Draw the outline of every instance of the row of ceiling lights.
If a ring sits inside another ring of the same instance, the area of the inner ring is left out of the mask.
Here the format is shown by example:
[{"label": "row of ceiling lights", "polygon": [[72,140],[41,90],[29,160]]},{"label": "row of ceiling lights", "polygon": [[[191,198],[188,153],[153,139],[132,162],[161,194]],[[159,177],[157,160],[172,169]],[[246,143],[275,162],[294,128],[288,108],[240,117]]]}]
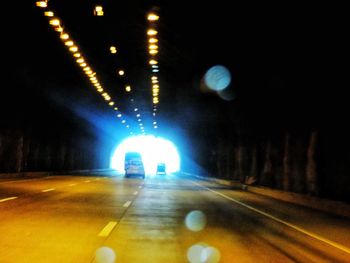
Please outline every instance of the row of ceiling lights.
[{"label": "row of ceiling lights", "polygon": [[[63,28],[60,20],[55,16],[53,11],[48,10],[48,0],[36,2],[36,6],[44,9],[44,15],[49,18],[49,23],[54,29],[54,30],[60,34],[60,38],[71,53],[74,58],[79,65],[87,76],[92,84],[101,95],[108,104],[110,106],[117,112],[117,116],[121,121],[121,122],[128,130],[130,126],[117,107],[111,97],[103,88],[96,75],[96,74],[88,64],[85,58],[82,54],[78,47],[69,35]],[[138,108],[133,108],[136,115],[140,128],[142,134],[146,134],[141,120],[141,114],[137,112],[139,111]],[[115,47],[111,45],[110,51],[115,54],[117,51]],[[126,92],[131,92],[131,86],[127,85],[125,88]],[[125,74],[124,70],[119,70],[118,73],[121,76]],[[97,9],[100,11],[103,13],[102,9]],[[130,132],[131,136],[134,132]],[[101,15],[101,13],[98,14]]]},{"label": "row of ceiling lights", "polygon": [[[145,129],[142,122],[141,115],[139,112],[139,110],[136,106],[134,109],[138,123],[140,127],[141,133],[145,135]],[[104,14],[103,7],[100,5],[96,5],[94,9],[94,15],[97,16],[103,16]],[[111,46],[110,48],[110,52],[113,54],[115,54],[117,53],[117,49],[115,46]],[[132,90],[130,85],[126,85],[125,87],[125,91],[129,94]],[[119,69],[118,71],[118,75],[120,76],[124,76],[125,75],[125,71],[123,69]],[[133,134],[131,131],[130,134]],[[133,99],[130,100],[133,101]]]},{"label": "row of ceiling lights", "polygon": [[[142,134],[145,135],[145,129],[143,123],[142,124],[141,114],[138,108],[136,107],[132,110],[134,110],[136,118]],[[126,73],[123,69],[119,69],[117,72],[120,77],[125,77]],[[110,47],[110,51],[112,54],[116,54],[117,52],[115,45]],[[125,91],[128,93],[131,93],[132,91],[132,89],[130,85],[126,85],[125,87]],[[135,100],[131,99],[132,102]]]},{"label": "row of ceiling lights", "polygon": [[149,60],[149,64],[151,68],[151,76],[152,96],[153,112],[152,112],[154,120],[153,121],[153,125],[154,129],[158,129],[158,124],[156,120],[157,111],[157,107],[159,103],[159,96],[160,86],[158,77],[159,67],[157,57],[159,50],[158,41],[159,43],[157,27],[157,23],[159,20],[159,15],[155,12],[150,12],[147,16],[148,24],[149,22],[149,27],[147,31],[148,48]]},{"label": "row of ceiling lights", "polygon": [[[147,30],[148,42],[148,46],[150,58],[149,63],[151,66],[152,75],[151,73],[152,97],[153,110],[152,114],[154,119],[152,124],[154,129],[158,129],[158,124],[156,120],[157,110],[157,106],[159,103],[159,92],[160,88],[159,81],[157,74],[155,74],[159,72],[159,67],[156,55],[158,54],[158,47],[159,49],[158,43],[159,41],[157,37],[158,33],[156,29],[157,25],[156,23],[159,19],[159,15],[154,12],[152,12],[147,15],[147,19],[149,23],[149,29]],[[98,16],[103,16],[104,12],[102,6],[98,5],[99,6],[95,6],[94,14]],[[110,50],[113,54],[117,53],[116,47],[112,46],[111,45]],[[125,72],[123,70],[119,70],[118,74],[122,76]],[[129,92],[131,91],[131,87],[126,85],[126,91]],[[138,113],[136,117],[141,116]],[[139,123],[142,119],[138,119]],[[140,123],[142,130],[142,123]],[[144,134],[144,130],[143,131]]]}]

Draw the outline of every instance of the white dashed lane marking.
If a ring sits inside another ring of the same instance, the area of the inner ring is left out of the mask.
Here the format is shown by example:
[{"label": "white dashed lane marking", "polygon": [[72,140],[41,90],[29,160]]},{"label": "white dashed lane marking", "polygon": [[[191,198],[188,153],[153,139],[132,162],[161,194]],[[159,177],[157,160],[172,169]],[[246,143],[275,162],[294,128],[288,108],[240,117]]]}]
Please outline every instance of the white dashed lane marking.
[{"label": "white dashed lane marking", "polygon": [[0,199],[0,202],[4,202],[16,199],[19,197],[10,197],[6,198]]},{"label": "white dashed lane marking", "polygon": [[52,188],[48,189],[42,190],[42,192],[48,192],[56,190],[54,189],[56,188]]},{"label": "white dashed lane marking", "polygon": [[124,203],[123,207],[129,207],[132,202],[133,201],[126,201],[128,202]]}]

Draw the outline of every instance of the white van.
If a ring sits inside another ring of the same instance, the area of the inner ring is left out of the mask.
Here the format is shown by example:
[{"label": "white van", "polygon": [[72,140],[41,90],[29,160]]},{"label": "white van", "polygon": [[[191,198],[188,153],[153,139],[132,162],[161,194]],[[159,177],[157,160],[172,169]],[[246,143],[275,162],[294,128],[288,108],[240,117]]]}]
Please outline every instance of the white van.
[{"label": "white van", "polygon": [[144,166],[142,161],[141,154],[137,152],[127,152],[125,155],[125,177],[136,176],[141,176],[144,180],[145,178],[145,173]]}]

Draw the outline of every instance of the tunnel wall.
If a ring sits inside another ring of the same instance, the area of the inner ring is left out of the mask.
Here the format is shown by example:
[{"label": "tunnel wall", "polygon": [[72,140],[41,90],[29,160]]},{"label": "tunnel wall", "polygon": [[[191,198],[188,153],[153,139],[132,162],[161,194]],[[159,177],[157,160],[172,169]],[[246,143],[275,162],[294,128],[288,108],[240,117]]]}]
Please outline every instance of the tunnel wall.
[{"label": "tunnel wall", "polygon": [[33,131],[26,131],[19,129],[2,129],[0,132],[0,173],[14,173],[44,171],[65,171],[85,169],[92,169],[107,168],[109,164],[108,162],[109,158],[102,153],[103,144],[91,135],[78,133],[57,131],[53,132],[52,130],[43,132]]},{"label": "tunnel wall", "polygon": [[332,136],[326,132],[317,130],[302,131],[279,131],[266,135],[252,136],[248,133],[240,132],[219,137],[210,144],[203,143],[201,153],[205,150],[208,154],[205,158],[198,158],[198,163],[207,170],[209,176],[238,181],[244,184],[268,187],[274,189],[298,193],[341,201],[350,202],[350,161],[349,144],[346,135]]}]

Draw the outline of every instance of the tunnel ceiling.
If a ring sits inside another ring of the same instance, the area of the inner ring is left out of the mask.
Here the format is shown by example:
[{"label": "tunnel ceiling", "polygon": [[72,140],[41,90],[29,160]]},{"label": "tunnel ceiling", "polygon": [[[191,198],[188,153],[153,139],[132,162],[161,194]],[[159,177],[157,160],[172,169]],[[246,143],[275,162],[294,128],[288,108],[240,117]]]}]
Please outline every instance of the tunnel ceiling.
[{"label": "tunnel ceiling", "polygon": [[[318,126],[321,118],[318,101],[311,101],[317,89],[316,77],[320,59],[318,55],[319,46],[315,45],[320,30],[311,11],[311,6],[287,6],[283,4],[260,4],[255,6],[221,1],[190,4],[185,1],[86,1],[50,0],[48,9],[52,10],[61,20],[63,27],[74,40],[97,75],[104,88],[115,101],[130,127],[126,128],[111,106],[106,103],[90,82],[49,23],[43,9],[36,6],[34,1],[9,7],[15,14],[6,21],[6,49],[11,55],[6,58],[8,84],[1,97],[3,126],[33,126],[45,123],[66,123],[66,119],[78,127],[83,119],[96,126],[101,122],[106,122],[118,132],[126,136],[130,131],[140,133],[139,121],[134,109],[138,107],[146,133],[157,133],[172,136],[185,132],[192,135],[205,131],[215,135],[220,131],[240,125],[244,128],[270,127],[274,128]],[[203,77],[208,68],[218,64],[228,68],[232,76],[230,100],[224,99],[217,94],[203,89]],[[160,16],[157,26],[159,42],[159,71],[156,75],[150,70],[146,31],[150,27],[145,15],[152,10]],[[159,76],[160,92],[156,119],[153,115],[153,110],[150,78],[152,74]],[[94,16],[95,5],[103,5],[104,16]],[[124,91],[126,84],[132,85],[132,95]],[[111,54],[109,49],[112,45],[118,48],[117,54]],[[116,73],[120,69],[124,69],[126,74],[123,78]],[[158,129],[154,130],[154,121],[157,122]]]}]

